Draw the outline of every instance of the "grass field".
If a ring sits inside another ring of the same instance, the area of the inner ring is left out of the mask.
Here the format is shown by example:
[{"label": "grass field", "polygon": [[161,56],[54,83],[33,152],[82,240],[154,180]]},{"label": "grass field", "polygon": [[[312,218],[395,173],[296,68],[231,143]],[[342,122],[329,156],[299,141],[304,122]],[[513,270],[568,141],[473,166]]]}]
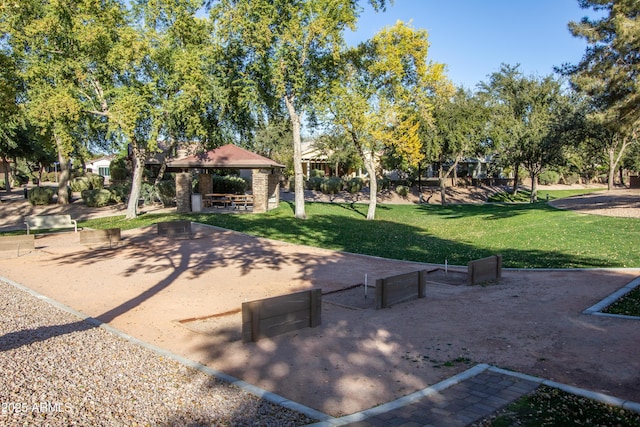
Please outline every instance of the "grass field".
[{"label": "grass field", "polygon": [[[126,221],[121,217],[104,218],[85,222],[81,226],[96,228],[120,227],[124,229],[139,227],[161,221],[182,218],[282,241],[389,258],[442,264],[465,265],[471,260],[502,253],[504,267],[544,268],[640,267],[640,219],[586,215],[553,208],[544,202],[515,204],[453,205],[443,207],[438,205],[378,205],[375,221],[365,221],[367,204],[342,204],[306,203],[307,220],[294,219],[294,205],[282,202],[279,208],[264,214],[192,214],[142,215],[137,220]],[[575,194],[559,191],[549,191],[550,199]]]}]

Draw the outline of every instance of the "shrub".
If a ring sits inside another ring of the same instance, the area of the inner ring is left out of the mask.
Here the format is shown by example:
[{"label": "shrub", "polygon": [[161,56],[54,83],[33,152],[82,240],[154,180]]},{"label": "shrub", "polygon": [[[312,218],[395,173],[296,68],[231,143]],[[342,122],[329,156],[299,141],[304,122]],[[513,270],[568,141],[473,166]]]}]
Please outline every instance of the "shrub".
[{"label": "shrub", "polygon": [[322,180],[321,187],[321,191],[325,194],[335,194],[342,190],[342,184],[343,184],[341,179],[337,177],[329,177],[331,178],[326,178]]},{"label": "shrub", "polygon": [[57,175],[59,175],[60,174],[55,172],[55,171],[51,171],[53,172],[43,173],[42,177],[43,181],[52,182],[57,182]]},{"label": "shrub", "polygon": [[559,182],[560,178],[559,174],[555,171],[543,171],[539,176],[538,180],[541,185],[551,185],[556,184]]},{"label": "shrub", "polygon": [[127,202],[131,189],[131,182],[126,182],[128,183],[124,183],[110,186],[109,190],[112,194],[113,200],[118,203],[123,202]]},{"label": "shrub", "polygon": [[213,177],[212,175],[213,193],[244,194],[248,186],[245,180],[239,177],[235,176],[220,176],[214,175]]},{"label": "shrub", "polygon": [[29,180],[27,176],[22,174],[15,174],[13,177],[13,187],[17,187],[22,186],[28,183],[28,179]]},{"label": "shrub", "polygon": [[102,176],[98,174],[92,173],[87,173],[86,177],[89,181],[91,190],[92,189],[100,189],[104,188],[104,184],[105,178]]},{"label": "shrub", "polygon": [[409,192],[409,187],[402,185],[398,185],[395,189],[396,193],[403,197],[404,197],[408,196]]},{"label": "shrub", "polygon": [[312,169],[310,172],[310,177],[319,177],[321,178],[325,176],[325,172],[324,170],[316,169]]},{"label": "shrub", "polygon": [[580,182],[580,175],[576,173],[571,173],[564,177],[563,178],[563,183],[567,185],[571,185],[576,184]]},{"label": "shrub", "polygon": [[150,205],[160,200],[157,190],[153,185],[147,182],[143,182],[141,186],[140,192],[140,196],[143,200],[145,205]]},{"label": "shrub", "polygon": [[28,193],[28,198],[29,202],[33,205],[46,205],[51,204],[53,200],[54,190],[48,187],[35,187],[30,189]]},{"label": "shrub", "polygon": [[112,181],[122,181],[126,180],[127,176],[127,169],[123,167],[113,166],[111,167],[110,168],[110,177]]},{"label": "shrub", "polygon": [[164,207],[173,206],[175,203],[176,191],[175,182],[171,180],[163,180],[158,183],[157,190],[157,194],[161,202]]},{"label": "shrub", "polygon": [[318,191],[320,191],[322,186],[323,178],[317,176],[313,176],[307,181],[307,185],[308,189]]},{"label": "shrub", "polygon": [[346,189],[349,193],[354,194],[355,194],[361,191],[364,184],[363,180],[361,178],[355,177],[357,178],[351,178],[346,184]]},{"label": "shrub", "polygon": [[81,193],[86,190],[90,190],[91,188],[91,184],[88,178],[86,177],[75,177],[77,178],[73,178],[70,182],[70,187],[73,192],[79,192]]},{"label": "shrub", "polygon": [[82,197],[87,207],[101,207],[106,206],[110,204],[115,203],[114,195],[111,191],[104,189],[89,189],[81,192]]},{"label": "shrub", "polygon": [[391,187],[391,181],[388,177],[384,177],[382,178],[377,180],[377,185],[379,190],[389,190]]}]

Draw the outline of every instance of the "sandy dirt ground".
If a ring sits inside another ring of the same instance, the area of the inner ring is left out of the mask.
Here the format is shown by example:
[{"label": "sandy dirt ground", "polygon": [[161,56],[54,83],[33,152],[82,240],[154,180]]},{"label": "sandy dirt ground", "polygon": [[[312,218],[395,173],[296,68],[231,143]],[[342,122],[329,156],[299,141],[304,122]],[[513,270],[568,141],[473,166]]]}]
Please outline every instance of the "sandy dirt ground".
[{"label": "sandy dirt ground", "polygon": [[[477,363],[487,363],[640,402],[640,330],[638,321],[585,315],[581,312],[639,276],[640,270],[576,270],[536,271],[506,270],[501,283],[474,287],[459,284],[464,269],[451,269],[449,280],[438,272],[438,280],[428,284],[426,298],[375,311],[364,297],[363,286],[344,294],[334,293],[323,298],[321,326],[247,344],[240,342],[241,325],[238,310],[243,302],[305,289],[321,288],[323,293],[348,288],[377,278],[420,269],[435,269],[434,265],[388,260],[288,244],[195,224],[194,238],[177,240],[157,236],[155,226],[123,232],[123,244],[112,249],[83,247],[72,232],[37,237],[35,251],[19,256],[0,256],[0,274],[113,326],[133,336],[332,415],[345,415],[386,402],[438,382]],[[11,217],[8,205],[2,204],[5,219]],[[370,288],[366,299],[374,297]]]}]

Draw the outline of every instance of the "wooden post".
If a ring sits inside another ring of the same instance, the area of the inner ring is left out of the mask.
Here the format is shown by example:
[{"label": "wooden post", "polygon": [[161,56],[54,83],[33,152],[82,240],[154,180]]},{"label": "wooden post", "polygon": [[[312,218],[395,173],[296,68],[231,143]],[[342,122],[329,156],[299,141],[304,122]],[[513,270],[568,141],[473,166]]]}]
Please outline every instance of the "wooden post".
[{"label": "wooden post", "polygon": [[386,306],[384,301],[383,301],[385,297],[384,292],[384,279],[376,279],[375,286],[375,292],[376,310],[384,308]]},{"label": "wooden post", "polygon": [[418,298],[424,298],[426,295],[426,278],[427,270],[421,270],[419,273],[418,294]]},{"label": "wooden post", "polygon": [[318,327],[321,323],[321,299],[322,295],[320,289],[315,289],[310,291],[310,322],[309,327]]}]

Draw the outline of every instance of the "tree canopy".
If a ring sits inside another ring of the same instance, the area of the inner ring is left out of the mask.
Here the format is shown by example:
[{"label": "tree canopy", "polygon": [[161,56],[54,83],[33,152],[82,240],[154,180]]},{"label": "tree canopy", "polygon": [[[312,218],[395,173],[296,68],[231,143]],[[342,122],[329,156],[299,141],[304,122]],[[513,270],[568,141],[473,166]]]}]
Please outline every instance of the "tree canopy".
[{"label": "tree canopy", "polygon": [[334,80],[330,89],[321,97],[320,104],[325,106],[329,119],[347,138],[360,154],[369,176],[370,199],[367,219],[374,219],[377,199],[377,158],[384,147],[391,147],[411,165],[417,166],[423,158],[420,127],[429,126],[432,120],[431,111],[436,99],[449,93],[451,87],[444,73],[444,65],[427,61],[429,43],[426,31],[417,30],[399,20],[394,26],[384,29],[368,41],[345,53],[341,77]]},{"label": "tree canopy", "polygon": [[571,81],[575,89],[588,95],[592,106],[591,119],[600,126],[609,127],[614,136],[599,140],[604,146],[609,162],[608,187],[612,188],[615,169],[622,160],[625,152],[629,147],[638,143],[638,134],[640,126],[640,22],[637,18],[640,13],[637,0],[579,0],[581,7],[593,9],[605,15],[596,19],[585,18],[579,22],[571,22],[568,27],[574,36],[585,39],[589,45],[581,61],[575,65],[567,64],[561,69],[565,74],[571,76]]}]

